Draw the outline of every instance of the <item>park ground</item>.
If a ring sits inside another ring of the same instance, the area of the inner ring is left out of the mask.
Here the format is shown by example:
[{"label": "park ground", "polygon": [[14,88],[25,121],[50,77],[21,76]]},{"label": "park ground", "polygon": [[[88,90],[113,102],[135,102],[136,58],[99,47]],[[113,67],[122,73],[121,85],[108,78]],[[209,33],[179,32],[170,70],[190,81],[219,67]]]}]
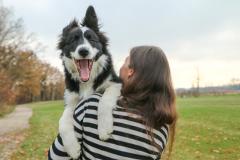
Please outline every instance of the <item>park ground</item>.
[{"label": "park ground", "polygon": [[[179,118],[177,126],[177,131],[175,144],[172,156],[173,160],[215,160],[240,160],[240,124],[239,126],[240,118],[240,94],[236,95],[210,96],[204,96],[197,98],[192,97],[190,98],[178,98],[177,103],[179,115]],[[33,115],[30,119],[30,128],[23,133],[26,135],[24,140],[19,144],[16,151],[11,158],[13,160],[43,160],[47,159],[47,151],[57,134],[58,130],[58,121],[63,110],[63,101],[51,101],[47,102],[43,102],[28,104],[27,106],[33,109]]]}]

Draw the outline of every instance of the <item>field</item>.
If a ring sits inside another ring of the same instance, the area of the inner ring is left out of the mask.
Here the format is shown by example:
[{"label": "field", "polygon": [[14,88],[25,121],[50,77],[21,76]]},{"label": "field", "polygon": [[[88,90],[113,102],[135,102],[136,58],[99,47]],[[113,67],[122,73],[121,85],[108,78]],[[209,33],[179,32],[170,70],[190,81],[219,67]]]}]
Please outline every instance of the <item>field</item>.
[{"label": "field", "polygon": [[[240,160],[240,109],[240,95],[227,95],[223,96],[209,96],[197,98],[179,98],[177,102],[178,106],[179,118],[175,143],[174,152],[172,156],[172,160],[194,160],[198,159],[203,160],[209,160],[213,159],[220,160]],[[63,110],[63,101],[55,101],[53,102],[44,102],[29,104],[28,106],[33,108],[33,115],[30,121],[31,127],[26,132],[27,136],[24,142],[19,147],[16,153],[12,157],[13,160],[25,160],[29,159],[38,160],[42,160],[46,159],[46,154],[48,149],[57,133],[58,123],[59,118]]]}]

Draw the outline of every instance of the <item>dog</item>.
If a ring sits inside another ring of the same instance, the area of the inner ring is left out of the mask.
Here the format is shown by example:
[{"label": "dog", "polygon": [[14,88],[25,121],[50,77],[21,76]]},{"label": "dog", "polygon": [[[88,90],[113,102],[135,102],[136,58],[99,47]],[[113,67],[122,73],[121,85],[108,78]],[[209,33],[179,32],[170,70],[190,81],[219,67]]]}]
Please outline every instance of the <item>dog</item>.
[{"label": "dog", "polygon": [[[116,103],[117,98],[120,94],[121,83],[119,78],[116,74],[113,67],[111,56],[107,48],[108,44],[108,39],[100,29],[97,16],[93,7],[94,6],[89,6],[81,24],[75,19],[68,24],[63,30],[58,44],[58,49],[61,50],[61,58],[63,63],[65,76],[65,83],[66,87],[64,93],[64,98],[65,108],[59,123],[59,132],[62,139],[65,150],[71,157],[75,159],[79,157],[81,153],[81,148],[74,134],[73,121],[73,113],[75,108],[81,99],[85,98],[95,92],[104,93],[98,107],[98,130],[100,139],[107,139],[111,133],[113,124],[112,111],[113,107]],[[115,96],[116,98],[110,98]]]}]

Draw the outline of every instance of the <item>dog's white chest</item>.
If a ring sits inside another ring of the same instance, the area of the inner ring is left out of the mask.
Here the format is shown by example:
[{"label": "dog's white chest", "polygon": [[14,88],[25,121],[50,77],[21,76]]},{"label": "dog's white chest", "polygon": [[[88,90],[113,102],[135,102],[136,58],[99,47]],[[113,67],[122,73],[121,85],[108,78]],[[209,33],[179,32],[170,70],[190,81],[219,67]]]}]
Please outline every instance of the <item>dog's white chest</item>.
[{"label": "dog's white chest", "polygon": [[92,94],[93,92],[93,88],[92,90],[93,83],[86,82],[88,83],[83,83],[80,85],[79,86],[80,90],[79,91],[80,97],[83,97],[84,98]]}]

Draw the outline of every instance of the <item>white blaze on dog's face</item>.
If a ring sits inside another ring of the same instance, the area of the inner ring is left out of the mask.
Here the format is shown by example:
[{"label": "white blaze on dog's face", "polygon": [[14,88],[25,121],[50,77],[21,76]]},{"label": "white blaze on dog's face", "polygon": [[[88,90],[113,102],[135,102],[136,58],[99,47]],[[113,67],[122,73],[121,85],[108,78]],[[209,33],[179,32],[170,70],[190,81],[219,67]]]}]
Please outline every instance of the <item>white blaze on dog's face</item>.
[{"label": "white blaze on dog's face", "polygon": [[[85,26],[74,25],[71,23],[66,27],[65,32],[63,30],[62,39],[59,45],[63,45],[64,46],[60,46],[63,52],[62,54],[63,54],[62,58],[64,62],[64,64],[68,71],[74,75],[74,79],[78,77],[81,82],[86,82],[90,79],[92,68],[93,70],[93,63],[95,63],[101,56],[103,52],[102,49],[102,45],[97,34],[95,31]],[[73,22],[76,23],[78,22]]]},{"label": "white blaze on dog's face", "polygon": [[[97,55],[99,51],[100,48],[101,50],[101,45],[98,44],[99,40],[96,34],[90,29],[86,27],[82,27],[81,29],[80,27],[82,35],[81,33],[78,38],[75,38],[79,40],[79,43],[74,52],[70,52],[72,58],[74,59],[75,65],[79,73],[80,79],[83,82],[85,82],[89,80],[93,64],[97,59]],[[78,32],[74,33],[77,34],[78,34]]]},{"label": "white blaze on dog's face", "polygon": [[104,64],[111,61],[109,56],[109,59],[105,58],[108,54],[106,51],[107,39],[99,29],[98,19],[94,9],[91,5],[87,10],[84,18],[81,24],[81,26],[75,19],[68,25],[64,28],[59,41],[58,48],[62,51],[61,56],[62,57],[65,69],[69,72],[72,78],[78,81],[82,82],[86,82],[92,79],[93,75],[100,74],[102,70],[98,68],[104,68]]}]

